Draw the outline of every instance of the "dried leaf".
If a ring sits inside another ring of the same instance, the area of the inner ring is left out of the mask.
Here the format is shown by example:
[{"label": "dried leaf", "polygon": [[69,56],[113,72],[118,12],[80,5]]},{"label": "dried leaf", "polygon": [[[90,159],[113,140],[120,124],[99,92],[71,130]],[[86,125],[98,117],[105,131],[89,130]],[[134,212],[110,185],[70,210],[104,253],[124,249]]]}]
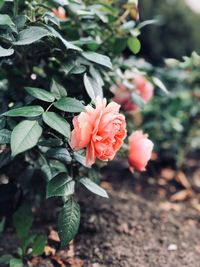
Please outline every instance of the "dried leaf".
[{"label": "dried leaf", "polygon": [[179,171],[179,173],[178,171],[175,177],[176,181],[181,184],[181,185],[187,189],[190,189],[191,187],[191,185],[188,180],[186,176],[183,172]]},{"label": "dried leaf", "polygon": [[180,212],[182,210],[182,206],[181,208],[180,204],[177,204],[169,202],[162,202],[164,203],[160,203],[159,207],[161,210],[168,211],[175,211]]},{"label": "dried leaf", "polygon": [[67,261],[71,267],[82,267],[84,263],[84,261],[78,258],[69,258]]},{"label": "dried leaf", "polygon": [[56,249],[52,247],[48,246],[45,246],[44,250],[44,254],[47,256],[53,255],[53,257],[56,253]]},{"label": "dried leaf", "polygon": [[73,258],[75,254],[74,251],[74,247],[73,242],[70,242],[69,248],[66,253],[66,256],[69,258]]},{"label": "dried leaf", "polygon": [[60,242],[60,241],[57,231],[56,232],[53,228],[52,230],[51,228],[50,233],[48,237],[50,239],[56,242]]},{"label": "dried leaf", "polygon": [[193,193],[193,191],[189,189],[184,189],[186,190],[182,190],[172,195],[170,198],[171,201],[184,201],[192,197]]},{"label": "dried leaf", "polygon": [[102,181],[101,183],[101,187],[105,189],[105,190],[109,190],[108,191],[113,189],[112,184],[106,181]]},{"label": "dried leaf", "polygon": [[57,264],[61,267],[66,267],[66,266],[62,260],[57,256],[56,255],[51,258],[55,261],[56,261]]},{"label": "dried leaf", "polygon": [[175,171],[169,168],[165,168],[161,170],[161,174],[160,174],[162,178],[166,179],[167,181],[171,181],[173,179],[175,175]]}]

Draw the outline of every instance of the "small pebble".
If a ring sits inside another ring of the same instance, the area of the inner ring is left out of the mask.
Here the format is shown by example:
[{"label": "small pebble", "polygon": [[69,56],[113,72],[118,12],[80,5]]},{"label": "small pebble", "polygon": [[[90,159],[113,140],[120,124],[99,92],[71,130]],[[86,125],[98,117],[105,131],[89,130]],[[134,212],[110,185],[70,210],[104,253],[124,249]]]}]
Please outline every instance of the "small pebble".
[{"label": "small pebble", "polygon": [[177,245],[175,244],[170,244],[168,247],[168,251],[176,251],[177,249]]}]

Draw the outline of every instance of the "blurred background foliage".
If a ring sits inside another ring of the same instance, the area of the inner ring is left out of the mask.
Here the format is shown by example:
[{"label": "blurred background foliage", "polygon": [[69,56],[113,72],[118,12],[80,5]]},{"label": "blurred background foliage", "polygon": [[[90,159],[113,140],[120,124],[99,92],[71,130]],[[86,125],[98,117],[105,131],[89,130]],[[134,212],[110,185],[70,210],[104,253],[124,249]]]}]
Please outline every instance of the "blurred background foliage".
[{"label": "blurred background foliage", "polygon": [[142,21],[147,20],[154,18],[158,19],[158,25],[150,25],[142,29],[142,35],[140,39],[142,44],[142,49],[140,55],[145,57],[149,61],[155,64],[163,63],[163,59],[168,57],[174,58],[181,59],[181,57],[186,55],[188,56],[194,51],[200,54],[200,35],[199,33],[200,17],[199,13],[195,13],[186,3],[186,1],[182,0],[139,0],[139,6],[140,18]]}]

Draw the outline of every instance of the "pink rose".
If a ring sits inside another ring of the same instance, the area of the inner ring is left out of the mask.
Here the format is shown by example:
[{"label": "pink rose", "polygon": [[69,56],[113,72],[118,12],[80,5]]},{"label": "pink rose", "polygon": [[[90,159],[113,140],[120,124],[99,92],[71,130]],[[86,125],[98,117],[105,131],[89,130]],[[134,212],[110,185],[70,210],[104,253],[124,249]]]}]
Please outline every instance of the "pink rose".
[{"label": "pink rose", "polygon": [[119,85],[118,87],[113,87],[115,92],[115,96],[113,100],[119,104],[121,105],[121,109],[126,112],[136,111],[138,108],[133,102],[131,98],[131,91],[128,89],[123,85]]},{"label": "pink rose", "polygon": [[113,102],[109,103],[106,107],[106,99],[101,100],[100,97],[97,97],[96,102],[96,109],[89,105],[85,107],[85,111],[80,113],[78,116],[74,117],[73,121],[74,129],[71,138],[70,145],[74,150],[78,150],[86,148],[86,165],[89,167],[94,163],[96,158],[97,158],[103,161],[112,160],[117,152],[121,147],[126,136],[126,126],[125,117],[118,112],[120,107],[117,103]]},{"label": "pink rose", "polygon": [[144,101],[146,104],[153,96],[153,86],[144,76],[140,75],[136,75],[133,80],[133,82],[140,96]]},{"label": "pink rose", "polygon": [[60,20],[64,20],[68,17],[66,17],[66,13],[64,8],[60,6],[61,7],[55,8],[53,8],[52,11]]},{"label": "pink rose", "polygon": [[152,152],[153,148],[153,144],[151,140],[148,139],[148,135],[142,133],[144,132],[140,131],[136,131],[132,133],[132,134],[129,138],[129,151],[128,158],[130,166],[130,168],[133,172],[135,170],[141,171],[145,171],[146,166],[151,157]]},{"label": "pink rose", "polygon": [[153,96],[153,86],[144,76],[140,75],[135,75],[135,76],[132,81],[132,84],[133,82],[135,88],[134,89],[130,89],[126,88],[122,83],[118,86],[113,86],[111,89],[115,95],[114,99],[113,100],[117,102],[117,103],[121,105],[121,109],[126,112],[131,112],[138,111],[139,107],[134,103],[132,99],[131,94],[133,92],[137,93],[143,100],[146,104]]}]

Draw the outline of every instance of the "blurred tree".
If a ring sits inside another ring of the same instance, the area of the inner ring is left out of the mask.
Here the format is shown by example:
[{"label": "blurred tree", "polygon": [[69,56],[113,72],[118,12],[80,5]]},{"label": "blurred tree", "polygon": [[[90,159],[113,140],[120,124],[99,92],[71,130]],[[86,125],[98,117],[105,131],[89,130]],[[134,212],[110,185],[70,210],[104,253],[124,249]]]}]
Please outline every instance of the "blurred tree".
[{"label": "blurred tree", "polygon": [[162,63],[163,58],[167,58],[171,57],[180,59],[183,55],[190,55],[192,51],[200,52],[200,38],[199,31],[200,19],[200,15],[192,11],[185,2],[184,0],[140,0],[139,2],[140,18],[142,21],[156,17],[160,18],[160,24],[156,26],[157,25],[151,25],[146,28],[142,28],[142,35],[140,38],[143,44],[141,54],[147,59],[154,63]]}]

